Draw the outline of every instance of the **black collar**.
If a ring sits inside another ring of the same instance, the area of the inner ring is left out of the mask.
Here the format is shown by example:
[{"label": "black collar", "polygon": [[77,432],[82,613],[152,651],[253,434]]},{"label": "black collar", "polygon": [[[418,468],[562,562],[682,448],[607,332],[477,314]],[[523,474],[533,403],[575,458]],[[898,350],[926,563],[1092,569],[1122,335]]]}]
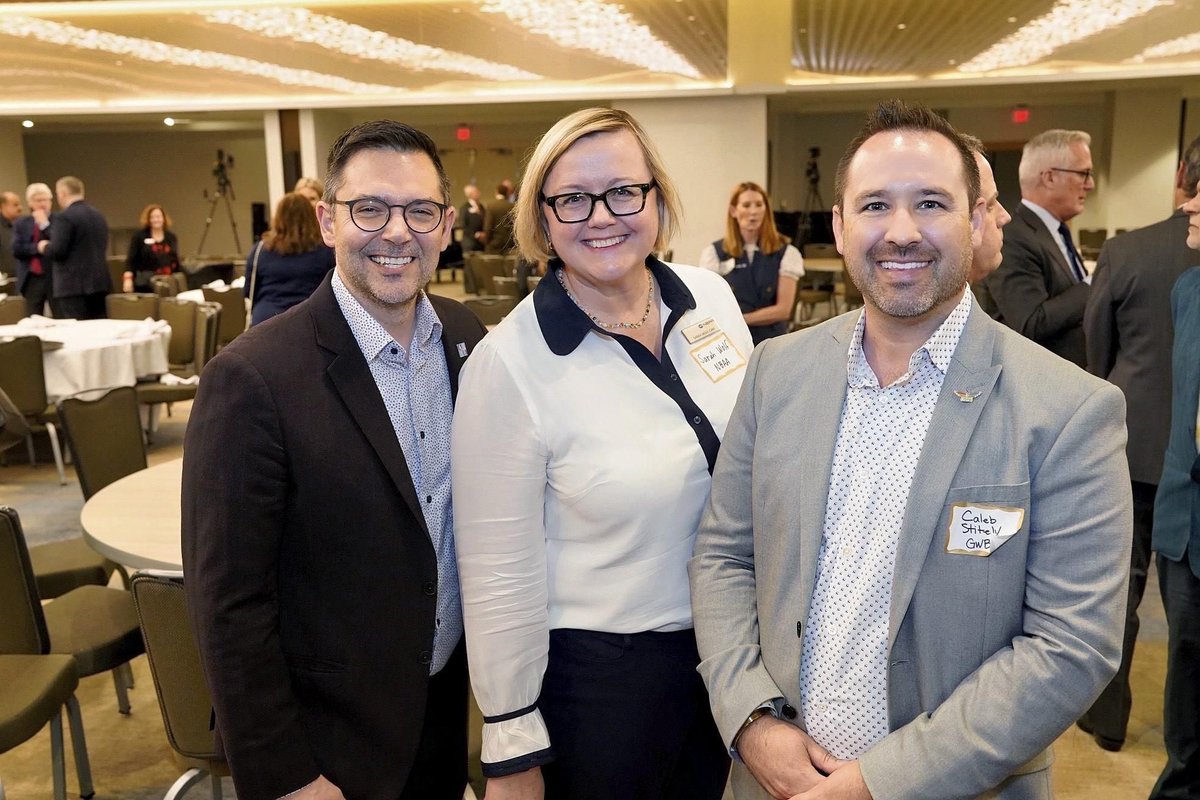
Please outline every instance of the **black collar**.
[{"label": "black collar", "polygon": [[[614,332],[600,328],[570,299],[554,273],[564,266],[560,259],[555,258],[550,260],[545,278],[539,282],[534,292],[533,303],[542,334],[551,351],[558,356],[568,355],[574,351],[592,329],[610,337]],[[672,311],[681,313],[695,308],[696,303],[692,294],[672,269],[651,255],[647,257],[645,263],[658,283],[663,301]]]}]

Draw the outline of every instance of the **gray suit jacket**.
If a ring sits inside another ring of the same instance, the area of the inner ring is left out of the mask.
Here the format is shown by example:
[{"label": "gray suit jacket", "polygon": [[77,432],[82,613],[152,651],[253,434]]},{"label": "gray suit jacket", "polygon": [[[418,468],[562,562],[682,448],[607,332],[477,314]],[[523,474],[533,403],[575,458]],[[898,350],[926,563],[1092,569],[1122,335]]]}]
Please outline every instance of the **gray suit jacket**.
[{"label": "gray suit jacket", "polygon": [[[860,757],[861,771],[876,800],[984,797],[1048,798],[1049,746],[1090,704],[1114,673],[1119,660],[1132,527],[1122,393],[994,322],[976,306],[972,310],[938,399],[910,493],[896,557],[889,629],[888,735]],[[802,633],[815,583],[832,459],[846,388],[846,359],[856,316],[849,313],[807,331],[770,340],[755,350],[721,449],[690,569],[700,665],[720,731],[728,744],[753,708],[778,697],[799,710]],[[1024,508],[1022,531],[985,558],[945,553],[950,507],[958,501]],[[735,764],[735,792],[738,799],[767,797],[744,768]],[[968,392],[976,399],[963,403],[954,392]]]},{"label": "gray suit jacket", "polygon": [[1200,265],[1200,253],[1186,246],[1188,216],[1177,210],[1170,218],[1108,240],[1101,251],[1084,318],[1088,371],[1119,386],[1127,396],[1129,440],[1127,452],[1132,480],[1152,484],[1159,483],[1171,420],[1171,356],[1173,330],[1170,313],[1171,291],[1180,275],[1190,266]]},{"label": "gray suit jacket", "polygon": [[987,291],[995,305],[995,315],[998,320],[1064,358],[1082,367],[1086,362],[1082,321],[1090,286],[1076,280],[1054,237],[1034,211],[1020,202],[1004,230],[1001,266],[985,279]]}]

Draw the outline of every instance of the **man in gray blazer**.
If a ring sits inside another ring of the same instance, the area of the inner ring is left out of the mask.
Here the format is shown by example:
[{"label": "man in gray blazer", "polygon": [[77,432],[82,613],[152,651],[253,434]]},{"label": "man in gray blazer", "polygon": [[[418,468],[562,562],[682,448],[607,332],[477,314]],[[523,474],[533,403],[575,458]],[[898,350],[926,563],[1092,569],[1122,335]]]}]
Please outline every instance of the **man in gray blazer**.
[{"label": "man in gray blazer", "polygon": [[[1156,499],[1152,547],[1158,554],[1156,564],[1168,628],[1167,675],[1165,689],[1163,735],[1168,760],[1151,794],[1151,800],[1191,800],[1200,796],[1200,452],[1200,402],[1200,361],[1196,354],[1200,344],[1200,267],[1192,267],[1179,278],[1171,294],[1171,306],[1175,329],[1171,428]],[[1196,193],[1182,208],[1188,216],[1187,246],[1200,252],[1200,183],[1195,184]]]},{"label": "man in gray blazer", "polygon": [[1106,241],[1099,258],[1084,319],[1088,371],[1121,387],[1127,400],[1129,440],[1127,454],[1131,477],[1134,514],[1133,545],[1122,660],[1118,673],[1078,725],[1104,749],[1116,751],[1123,746],[1132,700],[1128,676],[1139,627],[1138,610],[1145,588],[1150,558],[1155,499],[1171,422],[1171,355],[1173,338],[1170,305],[1172,287],[1187,268],[1200,264],[1200,254],[1186,246],[1188,217],[1179,207],[1193,195],[1200,176],[1200,137],[1187,146],[1175,177],[1175,212],[1165,220]]},{"label": "man in gray blazer", "polygon": [[977,165],[957,132],[929,109],[891,102],[876,110],[839,164],[833,229],[849,275],[864,294],[866,309],[764,344],[754,352],[714,473],[712,494],[690,565],[700,664],[719,728],[738,759],[733,772],[736,798],[965,798],[1050,798],[1050,745],[1090,704],[1118,667],[1131,522],[1122,393],[986,317],[967,290],[966,274],[984,222]]}]

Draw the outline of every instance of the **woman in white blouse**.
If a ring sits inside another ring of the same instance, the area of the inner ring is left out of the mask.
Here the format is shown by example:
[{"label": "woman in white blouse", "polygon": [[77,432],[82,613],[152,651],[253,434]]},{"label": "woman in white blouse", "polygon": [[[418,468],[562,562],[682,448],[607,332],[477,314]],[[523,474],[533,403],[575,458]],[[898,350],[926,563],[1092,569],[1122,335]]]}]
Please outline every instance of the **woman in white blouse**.
[{"label": "woman in white blouse", "polygon": [[485,719],[482,752],[488,800],[554,798],[717,800],[725,785],[729,758],[712,720],[697,666],[686,566],[710,485],[710,473],[753,344],[727,283],[708,271],[660,262],[650,254],[666,247],[680,217],[677,195],[656,151],[635,119],[616,109],[586,109],[562,119],[541,139],[528,164],[515,212],[515,233],[523,258],[549,262],[548,276],[475,348],[461,373],[452,440],[455,532],[473,689]]},{"label": "woman in white blouse", "polygon": [[743,182],[734,188],[730,200],[724,237],[707,246],[701,253],[700,266],[722,275],[730,285],[739,303],[755,344],[786,332],[793,313],[798,281],[804,274],[802,255],[776,230],[769,198],[765,190],[755,182]]}]

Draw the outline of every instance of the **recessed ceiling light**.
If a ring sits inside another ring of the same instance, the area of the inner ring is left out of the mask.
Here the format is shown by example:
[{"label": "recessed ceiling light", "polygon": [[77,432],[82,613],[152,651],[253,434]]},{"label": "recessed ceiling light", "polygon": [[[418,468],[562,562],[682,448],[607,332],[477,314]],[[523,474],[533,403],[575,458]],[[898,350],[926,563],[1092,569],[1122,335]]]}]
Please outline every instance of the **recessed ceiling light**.
[{"label": "recessed ceiling light", "polygon": [[172,117],[166,117],[163,119],[163,123],[165,126],[172,127],[176,124],[176,120]]},{"label": "recessed ceiling light", "polygon": [[1016,23],[1017,21],[1017,17],[1013,16],[1011,16],[1007,18],[1007,22],[1010,23]]},{"label": "recessed ceiling light", "polygon": [[900,23],[896,26],[898,30],[905,30],[908,26],[904,23]]},{"label": "recessed ceiling light", "polygon": [[35,123],[32,120],[26,119],[21,123],[24,128],[33,128]]}]

